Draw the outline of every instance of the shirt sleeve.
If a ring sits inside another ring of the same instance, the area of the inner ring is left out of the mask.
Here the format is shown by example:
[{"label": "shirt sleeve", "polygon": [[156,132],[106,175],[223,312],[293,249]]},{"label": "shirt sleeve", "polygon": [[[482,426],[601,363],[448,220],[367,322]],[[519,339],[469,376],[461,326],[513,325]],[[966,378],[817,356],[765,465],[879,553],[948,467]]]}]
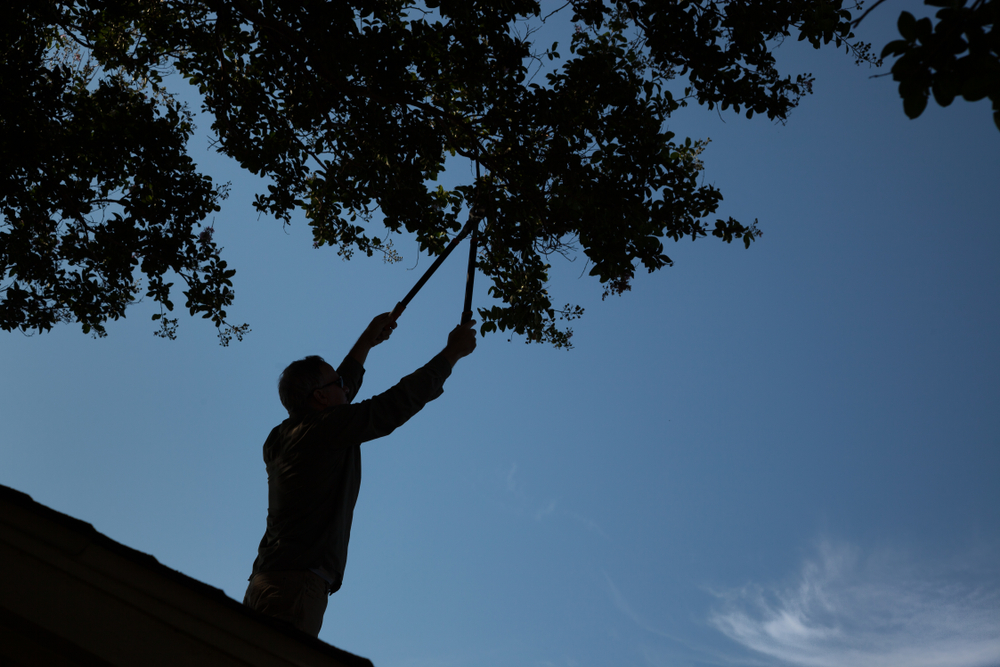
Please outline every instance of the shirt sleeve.
[{"label": "shirt sleeve", "polygon": [[451,365],[440,353],[421,368],[401,379],[396,385],[384,392],[358,403],[329,408],[321,414],[315,427],[324,432],[332,442],[343,445],[355,445],[388,435],[407,421],[427,404],[442,394],[444,381],[451,375]]},{"label": "shirt sleeve", "polygon": [[352,357],[348,354],[337,369],[338,375],[344,378],[345,384],[350,387],[349,400],[352,401],[357,396],[362,384],[365,371],[364,366]]}]

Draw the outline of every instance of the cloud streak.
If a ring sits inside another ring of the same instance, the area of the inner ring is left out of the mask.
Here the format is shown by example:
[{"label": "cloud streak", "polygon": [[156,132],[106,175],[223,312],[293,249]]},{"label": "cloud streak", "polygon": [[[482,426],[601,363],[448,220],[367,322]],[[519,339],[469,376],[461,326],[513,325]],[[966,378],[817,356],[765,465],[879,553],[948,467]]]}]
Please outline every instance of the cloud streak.
[{"label": "cloud streak", "polygon": [[818,558],[806,562],[793,582],[777,586],[749,585],[733,591],[716,592],[722,605],[710,615],[709,622],[734,641],[761,654],[801,667],[995,667],[1000,665],[1000,593],[995,565],[986,584],[981,576],[972,581],[960,572],[932,571],[911,566],[897,558],[876,555],[863,561],[854,548],[822,545]]},{"label": "cloud streak", "polygon": [[555,498],[550,498],[539,504],[537,498],[528,492],[524,483],[518,475],[518,467],[515,461],[503,477],[506,494],[516,502],[515,508],[522,512],[530,512],[536,522],[542,523],[556,517],[561,518],[569,517],[575,522],[588,531],[596,534],[605,539],[610,539],[601,526],[594,521],[574,511],[567,509]]},{"label": "cloud streak", "polygon": [[641,628],[647,631],[665,638],[673,639],[673,637],[653,627],[638,615],[633,609],[619,589],[611,579],[609,575],[605,572],[604,574],[607,590],[616,608],[628,617]]}]

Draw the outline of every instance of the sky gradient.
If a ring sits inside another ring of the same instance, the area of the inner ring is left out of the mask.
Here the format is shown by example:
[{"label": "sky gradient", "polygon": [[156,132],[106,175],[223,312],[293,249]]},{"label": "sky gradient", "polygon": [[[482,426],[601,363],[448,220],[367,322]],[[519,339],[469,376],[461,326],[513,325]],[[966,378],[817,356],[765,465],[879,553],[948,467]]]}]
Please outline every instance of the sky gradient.
[{"label": "sky gradient", "polygon": [[[677,135],[713,139],[704,155],[705,178],[726,196],[718,215],[759,221],[764,236],[748,250],[710,238],[667,245],[674,267],[638,276],[630,293],[605,301],[580,261],[555,265],[553,299],[585,306],[568,353],[493,334],[456,367],[443,396],[394,434],[364,447],[364,475],[343,589],[331,599],[320,638],[384,667],[604,666],[998,667],[1000,661],[1000,138],[986,102],[930,106],[918,120],[906,119],[894,83],[836,51],[788,43],[779,50],[784,67],[816,75],[816,88],[784,125],[689,107],[674,118]],[[231,319],[253,327],[245,341],[220,348],[210,325],[181,316],[178,341],[155,338],[151,304],[138,304],[99,341],[70,326],[37,337],[6,333],[0,340],[3,363],[0,481],[240,600],[264,526],[267,499],[261,444],[284,415],[276,393],[276,377],[288,362],[311,353],[339,362],[373,315],[391,309],[430,263],[405,236],[395,241],[404,261],[391,266],[367,257],[344,262],[330,249],[315,250],[302,217],[288,227],[254,213],[249,203],[260,182],[214,154],[200,134],[191,153],[218,182],[232,181],[232,194],[213,222],[224,256],[237,273]],[[411,303],[391,340],[370,353],[362,397],[380,391],[436,354],[461,315],[465,260],[451,258]],[[901,3],[887,3],[870,14],[857,33],[879,48],[893,37]],[[475,303],[488,305],[486,280],[479,281]]]}]

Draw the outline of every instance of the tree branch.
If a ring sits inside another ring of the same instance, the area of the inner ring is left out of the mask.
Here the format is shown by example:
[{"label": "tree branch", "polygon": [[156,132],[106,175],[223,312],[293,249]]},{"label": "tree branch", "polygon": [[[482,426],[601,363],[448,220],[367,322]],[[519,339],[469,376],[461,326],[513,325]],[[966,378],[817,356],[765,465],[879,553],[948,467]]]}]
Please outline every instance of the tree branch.
[{"label": "tree branch", "polygon": [[886,0],[878,0],[857,19],[851,22],[851,28],[857,28],[862,21],[868,14],[885,1]]}]

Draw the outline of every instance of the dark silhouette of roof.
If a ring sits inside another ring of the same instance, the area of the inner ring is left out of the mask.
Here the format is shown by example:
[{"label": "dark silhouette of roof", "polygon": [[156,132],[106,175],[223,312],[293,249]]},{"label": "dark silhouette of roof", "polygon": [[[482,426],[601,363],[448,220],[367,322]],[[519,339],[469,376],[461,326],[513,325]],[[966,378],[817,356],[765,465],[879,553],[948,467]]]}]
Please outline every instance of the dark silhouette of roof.
[{"label": "dark silhouette of roof", "polygon": [[189,666],[206,665],[372,667],[371,662],[307,635],[285,623],[247,609],[220,590],[163,565],[152,556],[120,544],[95,530],[90,524],[41,505],[22,492],[0,485],[0,665],[42,665],[46,666],[165,665]]}]

